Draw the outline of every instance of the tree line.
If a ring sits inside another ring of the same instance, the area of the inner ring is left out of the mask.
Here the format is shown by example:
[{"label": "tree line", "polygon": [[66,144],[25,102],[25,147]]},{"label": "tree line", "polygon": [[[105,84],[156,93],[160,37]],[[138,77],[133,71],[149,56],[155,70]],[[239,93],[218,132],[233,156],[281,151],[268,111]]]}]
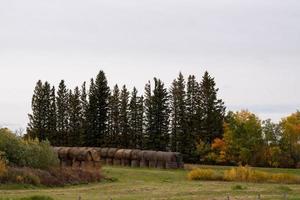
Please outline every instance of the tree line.
[{"label": "tree line", "polygon": [[108,86],[108,82],[104,72],[100,71],[95,79],[91,79],[88,87],[85,81],[80,88],[68,89],[63,79],[60,83],[57,90],[47,82],[38,81],[36,85],[32,99],[32,112],[29,116],[29,120],[26,137],[42,140],[49,140],[53,146],[84,146],[130,148],[148,149],[162,151],[175,151],[183,153],[186,161],[197,160],[199,141],[211,145],[216,138],[223,138],[225,114],[226,108],[223,101],[217,97],[218,90],[214,78],[206,71],[199,82],[193,74],[186,79],[181,73],[172,83],[170,88],[167,88],[162,80],[155,78],[146,84],[143,94],[139,94],[135,87],[130,91],[125,85],[120,88],[117,84],[112,89]]}]

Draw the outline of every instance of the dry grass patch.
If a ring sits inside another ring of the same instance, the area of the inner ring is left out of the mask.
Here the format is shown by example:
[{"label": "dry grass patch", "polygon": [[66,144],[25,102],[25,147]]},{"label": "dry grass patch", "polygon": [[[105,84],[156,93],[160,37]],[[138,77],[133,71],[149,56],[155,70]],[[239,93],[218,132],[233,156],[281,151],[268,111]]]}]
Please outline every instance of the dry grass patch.
[{"label": "dry grass patch", "polygon": [[209,169],[202,169],[200,168],[191,170],[188,174],[188,179],[191,180],[217,180],[221,181],[240,182],[266,183],[270,183],[293,184],[299,184],[300,182],[300,176],[292,175],[293,174],[279,173],[273,173],[256,170],[250,167],[246,166],[239,166],[241,167],[237,167],[226,170],[221,174],[217,170]]}]

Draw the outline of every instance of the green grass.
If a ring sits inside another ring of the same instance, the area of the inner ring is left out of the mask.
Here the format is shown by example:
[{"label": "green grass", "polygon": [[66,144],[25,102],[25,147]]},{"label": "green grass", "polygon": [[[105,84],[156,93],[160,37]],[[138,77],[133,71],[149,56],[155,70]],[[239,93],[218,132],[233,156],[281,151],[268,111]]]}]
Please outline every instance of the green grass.
[{"label": "green grass", "polygon": [[[245,200],[256,199],[257,195],[261,193],[261,198],[265,200],[278,200],[283,199],[283,194],[288,193],[288,199],[295,200],[300,200],[300,185],[265,184],[224,182],[214,181],[189,181],[186,179],[187,171],[183,170],[166,170],[111,167],[104,167],[103,171],[105,175],[113,179],[107,180],[97,184],[74,186],[59,188],[28,188],[23,186],[19,188],[7,186],[0,186],[0,199],[14,198],[15,199],[37,195],[49,196],[56,200],[77,200],[79,196],[84,200],[130,200],[153,199],[172,199],[180,200],[184,199],[188,200],[193,199],[209,200],[213,199],[220,200],[226,199],[228,194],[233,199],[241,199]],[[300,175],[300,170],[286,169],[266,169],[263,170],[275,173],[287,173]],[[217,169],[221,171],[229,167],[204,166],[200,166]]]}]

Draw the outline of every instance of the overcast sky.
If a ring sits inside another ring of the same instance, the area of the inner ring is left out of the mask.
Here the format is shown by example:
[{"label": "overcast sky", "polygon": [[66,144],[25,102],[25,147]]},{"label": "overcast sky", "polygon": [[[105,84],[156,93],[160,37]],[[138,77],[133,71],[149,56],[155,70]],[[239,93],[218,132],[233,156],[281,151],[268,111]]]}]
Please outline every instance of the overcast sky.
[{"label": "overcast sky", "polygon": [[30,111],[31,99],[35,83],[40,79],[47,80],[52,84],[58,85],[60,79],[65,79],[68,86],[72,88],[93,77],[102,69],[106,72],[110,86],[116,83],[128,85],[131,89],[134,85],[142,92],[145,82],[155,76],[164,80],[167,85],[181,72],[185,75],[194,74],[200,79],[206,69],[215,79],[220,90],[219,95],[231,110],[248,109],[256,113],[262,118],[271,118],[275,121],[300,108],[300,91],[299,87],[300,65],[300,0],[294,0],[181,0],[84,0],[0,0],[0,126],[7,126],[13,129],[27,126],[27,115]]}]

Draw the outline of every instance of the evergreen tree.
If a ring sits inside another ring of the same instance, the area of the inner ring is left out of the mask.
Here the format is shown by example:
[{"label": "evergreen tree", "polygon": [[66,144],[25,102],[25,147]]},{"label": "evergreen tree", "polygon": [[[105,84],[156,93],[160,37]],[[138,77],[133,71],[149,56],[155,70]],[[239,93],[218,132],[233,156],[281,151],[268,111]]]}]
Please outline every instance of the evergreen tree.
[{"label": "evergreen tree", "polygon": [[84,146],[86,142],[85,140],[86,138],[88,125],[87,122],[87,112],[89,104],[87,99],[86,82],[84,82],[81,87],[81,94],[80,98],[81,110],[80,112],[81,116],[81,128],[82,132],[80,140],[81,142],[81,146]]},{"label": "evergreen tree", "polygon": [[122,89],[120,98],[121,102],[120,109],[120,125],[121,143],[121,147],[126,148],[130,147],[129,146],[130,137],[129,132],[129,93],[125,85],[124,85]]},{"label": "evergreen tree", "polygon": [[121,143],[120,138],[120,106],[120,91],[118,85],[115,85],[111,97],[110,95],[109,108],[109,146],[114,147],[120,147]]},{"label": "evergreen tree", "polygon": [[150,84],[146,84],[146,120],[147,148],[154,150],[159,150],[163,151],[168,149],[169,139],[169,98],[167,90],[161,80],[154,78],[155,86],[154,85],[153,96],[149,90],[151,88]]},{"label": "evergreen tree", "polygon": [[187,85],[186,100],[186,113],[187,133],[187,140],[189,141],[188,146],[189,152],[187,153],[192,161],[194,159],[196,160],[196,146],[197,142],[199,142],[200,138],[198,137],[199,133],[199,125],[197,124],[201,123],[202,115],[201,117],[201,112],[197,112],[199,111],[199,104],[198,106],[199,98],[199,84],[196,80],[196,78],[193,74],[188,77]]},{"label": "evergreen tree", "polygon": [[31,105],[32,109],[32,114],[29,114],[29,121],[27,131],[28,136],[26,137],[33,138],[37,138],[40,140],[46,139],[46,134],[45,125],[47,120],[46,117],[45,100],[46,100],[44,92],[45,92],[44,87],[44,86],[41,80],[39,80],[36,85],[35,87]]},{"label": "evergreen tree", "polygon": [[222,138],[223,134],[223,125],[225,113],[225,109],[224,102],[220,99],[217,98],[217,93],[219,89],[216,87],[215,80],[206,71],[200,84],[199,104],[198,113],[201,113],[202,119],[200,125],[200,138],[206,143],[211,144],[215,138]]},{"label": "evergreen tree", "polygon": [[129,126],[130,138],[129,147],[132,148],[143,148],[143,97],[139,97],[137,96],[138,92],[136,88],[134,86],[132,93],[129,105]]},{"label": "evergreen tree", "polygon": [[86,144],[89,146],[97,146],[99,147],[107,145],[108,135],[108,103],[110,95],[110,89],[108,85],[106,77],[103,71],[100,71],[96,78],[95,83],[92,80],[89,93],[89,105],[87,113],[88,129],[87,139]]},{"label": "evergreen tree", "polygon": [[144,142],[144,148],[147,149],[151,149],[152,145],[148,143],[151,143],[150,139],[150,135],[154,132],[154,121],[153,104],[151,86],[150,80],[145,86],[145,95],[144,106],[145,118],[144,125],[145,129]]},{"label": "evergreen tree", "polygon": [[48,127],[49,127],[50,136],[48,138],[51,144],[51,145],[56,146],[58,145],[58,141],[59,139],[57,135],[57,130],[56,128],[57,124],[57,120],[56,111],[57,113],[56,106],[56,96],[55,87],[52,87],[50,94],[50,102],[49,117],[49,123]]},{"label": "evergreen tree", "polygon": [[57,105],[57,129],[59,137],[59,145],[66,146],[70,145],[69,144],[68,141],[69,115],[69,95],[64,80],[62,80],[59,85],[59,87],[57,93],[56,101]]},{"label": "evergreen tree", "polygon": [[82,136],[83,132],[82,125],[82,106],[80,98],[80,92],[78,87],[76,87],[73,93],[70,89],[69,96],[69,131],[68,138],[69,146],[81,146],[82,144]]},{"label": "evergreen tree", "polygon": [[186,100],[185,83],[183,75],[180,73],[178,79],[173,81],[171,89],[171,150],[173,151],[177,151],[183,153],[188,153],[188,149],[187,149],[190,144],[189,143],[194,141],[190,141],[187,134],[187,127],[186,106]]}]

